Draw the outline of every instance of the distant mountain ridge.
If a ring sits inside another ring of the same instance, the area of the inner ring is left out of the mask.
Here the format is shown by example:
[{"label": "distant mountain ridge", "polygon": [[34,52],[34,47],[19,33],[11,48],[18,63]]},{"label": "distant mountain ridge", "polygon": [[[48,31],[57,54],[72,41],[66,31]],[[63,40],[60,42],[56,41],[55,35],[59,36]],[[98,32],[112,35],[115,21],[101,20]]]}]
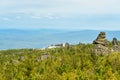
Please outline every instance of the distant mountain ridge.
[{"label": "distant mountain ridge", "polygon": [[[10,29],[4,30],[6,29],[2,30],[1,28],[0,33],[0,49],[11,49],[16,48],[14,49],[19,48],[43,48],[48,46],[52,44],[64,43],[67,42],[71,44],[76,44],[80,42],[83,43],[92,43],[93,41],[101,31],[97,30],[83,30],[77,31],[61,30],[49,29],[33,30],[24,30]],[[119,41],[120,39],[120,31],[103,31],[106,32],[107,39],[111,41],[113,37],[116,37]]]}]

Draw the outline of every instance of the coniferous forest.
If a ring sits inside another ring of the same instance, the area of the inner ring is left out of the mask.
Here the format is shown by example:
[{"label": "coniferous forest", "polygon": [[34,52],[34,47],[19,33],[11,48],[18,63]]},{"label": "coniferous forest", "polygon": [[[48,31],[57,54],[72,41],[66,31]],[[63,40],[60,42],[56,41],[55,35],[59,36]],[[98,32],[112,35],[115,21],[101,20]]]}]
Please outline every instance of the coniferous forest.
[{"label": "coniferous forest", "polygon": [[103,55],[97,55],[91,52],[92,48],[93,48],[94,44],[81,44],[81,43],[79,44],[70,46],[50,49],[47,48],[43,50],[37,49],[21,49],[1,50],[0,53],[0,80],[120,80],[120,53],[118,52],[114,52],[109,54]]}]

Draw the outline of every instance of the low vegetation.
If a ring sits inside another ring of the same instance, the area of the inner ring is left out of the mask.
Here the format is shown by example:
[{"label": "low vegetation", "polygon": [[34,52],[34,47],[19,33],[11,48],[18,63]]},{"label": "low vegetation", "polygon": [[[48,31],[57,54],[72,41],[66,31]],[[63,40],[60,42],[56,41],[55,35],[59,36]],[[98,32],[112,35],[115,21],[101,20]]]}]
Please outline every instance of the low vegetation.
[{"label": "low vegetation", "polygon": [[[115,52],[110,54],[104,55],[96,55],[92,53],[91,54],[91,49],[92,49],[94,45],[92,44],[77,44],[79,45],[74,45],[68,48],[69,47],[65,47],[50,49],[41,50],[35,49],[31,49],[7,50],[1,50],[0,53],[0,80],[120,80],[120,53]],[[48,53],[50,56],[45,59],[41,60],[41,57],[43,53]]]}]

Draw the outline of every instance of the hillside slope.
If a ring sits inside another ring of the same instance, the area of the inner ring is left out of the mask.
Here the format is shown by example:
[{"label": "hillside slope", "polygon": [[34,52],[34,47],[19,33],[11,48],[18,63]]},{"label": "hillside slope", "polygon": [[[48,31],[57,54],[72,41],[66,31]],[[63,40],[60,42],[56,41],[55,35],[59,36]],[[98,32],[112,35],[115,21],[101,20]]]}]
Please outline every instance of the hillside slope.
[{"label": "hillside slope", "polygon": [[90,44],[77,44],[79,45],[74,45],[70,47],[65,47],[49,49],[42,50],[34,49],[29,49],[11,50],[4,50],[0,51],[0,80],[120,80],[120,53],[112,53],[108,55],[100,55],[98,56],[92,53],[91,54],[91,50],[94,45]]}]

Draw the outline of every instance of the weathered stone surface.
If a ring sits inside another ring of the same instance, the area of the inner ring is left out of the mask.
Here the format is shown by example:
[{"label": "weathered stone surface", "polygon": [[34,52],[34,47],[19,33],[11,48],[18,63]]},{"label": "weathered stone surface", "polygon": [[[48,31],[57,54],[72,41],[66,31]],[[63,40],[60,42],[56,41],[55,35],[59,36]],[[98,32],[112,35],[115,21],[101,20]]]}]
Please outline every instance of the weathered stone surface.
[{"label": "weathered stone surface", "polygon": [[117,38],[113,38],[112,43],[112,47],[108,46],[108,42],[106,38],[105,32],[100,32],[100,33],[97,38],[97,39],[93,41],[93,45],[94,43],[95,45],[92,50],[92,52],[98,55],[101,54],[108,54],[112,52],[120,52],[120,48]]},{"label": "weathered stone surface", "polygon": [[43,53],[41,56],[41,60],[45,60],[49,58],[50,56],[50,54],[48,53]]},{"label": "weathered stone surface", "polygon": [[108,42],[106,38],[105,32],[100,32],[100,33],[97,38],[97,39],[93,41],[93,45],[94,43],[95,45],[93,48],[92,52],[98,55],[101,54],[106,54],[110,53],[110,51],[108,47],[106,46],[108,46]]},{"label": "weathered stone surface", "polygon": [[111,50],[113,52],[120,52],[120,46],[116,45],[114,45]]},{"label": "weathered stone surface", "polygon": [[114,45],[118,45],[118,41],[117,38],[113,38],[112,43]]},{"label": "weathered stone surface", "polygon": [[97,38],[97,39],[93,41],[93,44],[100,44],[104,46],[108,46],[108,42],[106,38],[105,32],[100,32],[100,33]]},{"label": "weathered stone surface", "polygon": [[92,52],[98,55],[103,54],[109,54],[110,52],[109,48],[106,47],[100,44],[96,44],[93,48]]},{"label": "weathered stone surface", "polygon": [[120,52],[120,46],[119,46],[117,38],[113,38],[112,42],[113,46],[111,50],[111,52]]}]

